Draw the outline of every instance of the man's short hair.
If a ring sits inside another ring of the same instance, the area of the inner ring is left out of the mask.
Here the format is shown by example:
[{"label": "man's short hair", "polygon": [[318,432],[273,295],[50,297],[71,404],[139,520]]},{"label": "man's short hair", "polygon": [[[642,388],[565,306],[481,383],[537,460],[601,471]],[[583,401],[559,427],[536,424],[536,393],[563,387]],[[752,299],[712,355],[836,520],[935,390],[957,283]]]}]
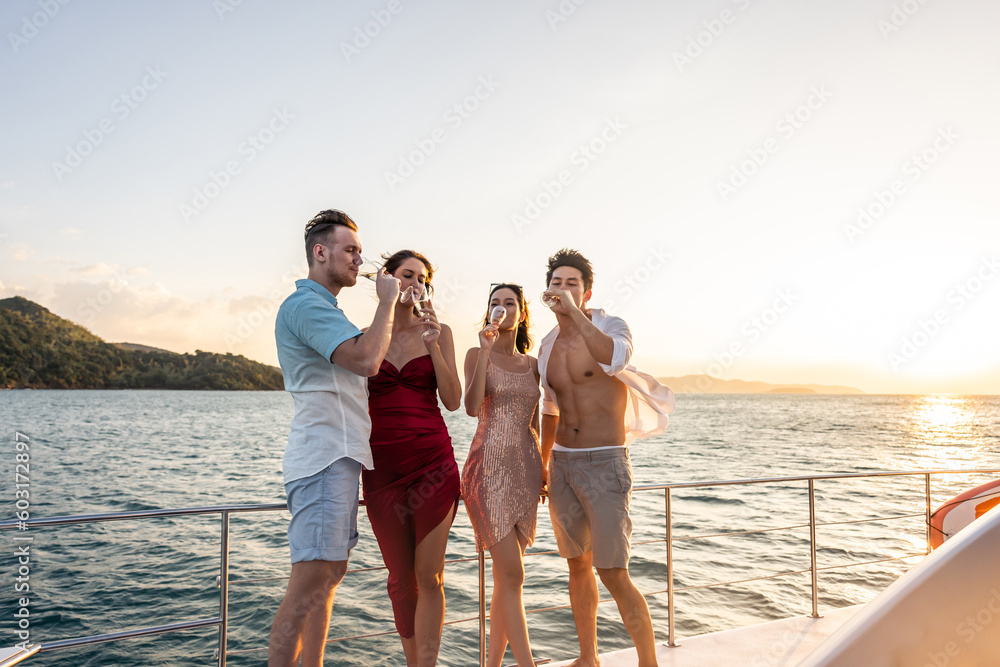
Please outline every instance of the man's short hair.
[{"label": "man's short hair", "polygon": [[344,226],[356,232],[358,231],[356,223],[344,212],[334,209],[330,209],[319,212],[306,224],[304,233],[308,267],[313,267],[313,255],[312,250],[315,245],[328,245],[336,226]]},{"label": "man's short hair", "polygon": [[564,266],[568,266],[576,269],[581,272],[584,285],[584,291],[588,291],[592,289],[594,274],[590,261],[577,250],[567,248],[563,248],[549,258],[545,284],[548,286],[551,282],[553,272],[558,268]]}]

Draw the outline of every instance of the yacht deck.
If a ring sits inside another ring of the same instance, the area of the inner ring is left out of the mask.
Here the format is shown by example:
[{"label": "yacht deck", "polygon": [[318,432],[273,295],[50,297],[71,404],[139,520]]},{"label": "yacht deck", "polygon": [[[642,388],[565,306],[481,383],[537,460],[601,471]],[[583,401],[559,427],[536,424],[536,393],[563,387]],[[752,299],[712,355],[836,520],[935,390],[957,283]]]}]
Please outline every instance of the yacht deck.
[{"label": "yacht deck", "polygon": [[[821,618],[799,617],[775,621],[687,638],[673,648],[664,642],[657,645],[657,656],[660,667],[732,667],[736,665],[743,667],[795,667],[824,640],[839,628],[865,605],[856,605],[826,612]],[[635,649],[627,649],[601,655],[602,667],[633,667],[638,664]],[[572,660],[550,663],[554,667],[570,665]]]}]

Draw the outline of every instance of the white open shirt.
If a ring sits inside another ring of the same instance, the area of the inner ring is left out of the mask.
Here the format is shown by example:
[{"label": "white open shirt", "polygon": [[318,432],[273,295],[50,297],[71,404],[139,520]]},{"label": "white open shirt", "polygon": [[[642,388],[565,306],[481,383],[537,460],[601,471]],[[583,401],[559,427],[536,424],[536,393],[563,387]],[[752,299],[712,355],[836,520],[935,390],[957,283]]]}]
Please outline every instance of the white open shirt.
[{"label": "white open shirt", "polygon": [[[590,309],[591,320],[598,329],[612,338],[614,345],[611,364],[599,364],[607,375],[616,377],[626,386],[628,399],[624,417],[626,429],[626,447],[637,439],[661,434],[666,430],[669,420],[669,413],[675,409],[674,392],[651,376],[638,370],[629,364],[633,351],[631,332],[626,322],[619,317],[606,315],[602,309]],[[538,364],[543,392],[541,413],[558,416],[559,410],[554,392],[547,382],[546,369],[553,345],[559,333],[558,325],[542,339],[539,350]]]}]

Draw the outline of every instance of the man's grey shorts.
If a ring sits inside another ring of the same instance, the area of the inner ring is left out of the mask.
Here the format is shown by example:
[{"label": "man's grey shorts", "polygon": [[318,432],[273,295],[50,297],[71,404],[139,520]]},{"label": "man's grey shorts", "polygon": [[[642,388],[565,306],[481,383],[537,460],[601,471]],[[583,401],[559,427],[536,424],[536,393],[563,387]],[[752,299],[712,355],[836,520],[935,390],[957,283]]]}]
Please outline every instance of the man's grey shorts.
[{"label": "man's grey shorts", "polygon": [[340,458],[317,474],[285,483],[288,508],[292,515],[288,528],[288,536],[292,563],[315,560],[332,561],[346,561],[350,551],[358,542],[357,520],[359,500],[359,482],[362,465],[351,458]]},{"label": "man's grey shorts", "polygon": [[560,555],[565,558],[574,558],[593,550],[593,565],[598,568],[627,568],[630,554],[630,541],[632,526],[629,512],[633,475],[626,447],[591,452],[553,451],[551,456],[548,493],[551,519]]}]

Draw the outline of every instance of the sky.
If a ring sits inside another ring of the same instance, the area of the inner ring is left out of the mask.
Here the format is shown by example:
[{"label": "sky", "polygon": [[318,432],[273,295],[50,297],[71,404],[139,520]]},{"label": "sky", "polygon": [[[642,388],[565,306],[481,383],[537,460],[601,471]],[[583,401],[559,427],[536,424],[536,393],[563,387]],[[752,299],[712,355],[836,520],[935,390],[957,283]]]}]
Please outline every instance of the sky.
[{"label": "sky", "polygon": [[[592,304],[627,319],[634,333],[636,366],[659,377],[706,373],[725,379],[849,385],[871,393],[1000,393],[1000,199],[997,195],[1000,101],[1000,4],[988,1],[848,0],[815,4],[789,0],[640,1],[573,0],[506,3],[393,0],[340,3],[215,0],[70,2],[9,0],[0,6],[0,81],[0,297],[24,295],[109,341],[142,343],[180,352],[229,352],[276,365],[273,325],[277,307],[306,273],[301,229],[319,209],[340,208],[357,220],[365,255],[415,248],[436,264],[436,308],[455,333],[459,360],[474,341],[491,282],[520,282],[528,293],[536,342],[555,324],[540,302],[547,256],[565,246],[590,257],[596,273]],[[372,286],[363,283],[341,292],[341,307],[359,327],[369,323],[375,306]]]}]

